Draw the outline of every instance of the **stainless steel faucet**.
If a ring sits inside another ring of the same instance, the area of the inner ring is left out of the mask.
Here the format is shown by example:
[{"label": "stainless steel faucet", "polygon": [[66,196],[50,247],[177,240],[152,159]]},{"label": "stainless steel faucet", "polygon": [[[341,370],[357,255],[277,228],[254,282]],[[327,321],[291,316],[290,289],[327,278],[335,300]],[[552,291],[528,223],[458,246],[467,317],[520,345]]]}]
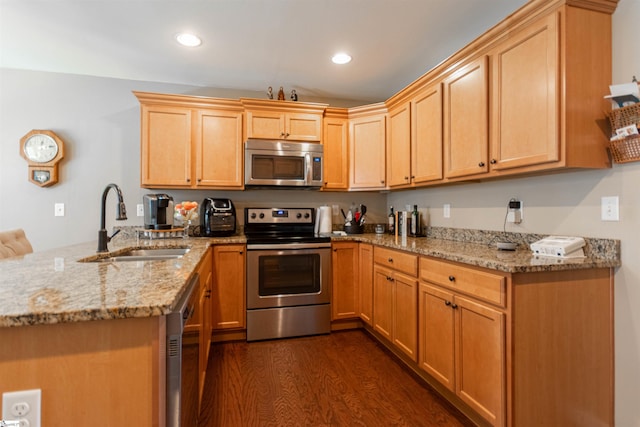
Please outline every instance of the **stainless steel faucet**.
[{"label": "stainless steel faucet", "polygon": [[111,183],[105,189],[102,196],[101,211],[101,220],[98,238],[98,246],[97,253],[108,252],[107,244],[120,230],[116,231],[110,238],[107,234],[105,222],[105,210],[106,200],[109,190],[113,188],[116,191],[118,199],[117,213],[116,220],[127,220],[126,209],[123,199],[122,193],[119,187],[115,184]]}]

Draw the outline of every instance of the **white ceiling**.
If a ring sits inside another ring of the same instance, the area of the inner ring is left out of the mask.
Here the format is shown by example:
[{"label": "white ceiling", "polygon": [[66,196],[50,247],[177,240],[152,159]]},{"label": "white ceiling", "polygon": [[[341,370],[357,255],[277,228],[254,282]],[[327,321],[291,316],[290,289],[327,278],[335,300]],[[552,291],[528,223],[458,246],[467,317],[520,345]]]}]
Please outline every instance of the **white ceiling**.
[{"label": "white ceiling", "polygon": [[[270,86],[296,90],[302,101],[307,96],[334,99],[381,101],[391,96],[524,4],[526,0],[0,0],[0,67],[87,75],[218,88],[261,91]],[[199,48],[183,48],[174,41],[174,34],[184,30],[195,31],[204,41]],[[330,58],[336,51],[348,51],[353,57],[351,64],[340,66],[331,63]]]}]

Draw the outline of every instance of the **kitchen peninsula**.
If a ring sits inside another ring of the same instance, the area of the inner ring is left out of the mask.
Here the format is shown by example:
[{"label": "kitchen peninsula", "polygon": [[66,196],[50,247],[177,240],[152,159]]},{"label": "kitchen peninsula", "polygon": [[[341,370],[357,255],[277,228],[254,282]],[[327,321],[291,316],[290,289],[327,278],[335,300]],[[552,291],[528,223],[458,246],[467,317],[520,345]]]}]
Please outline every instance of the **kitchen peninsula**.
[{"label": "kitchen peninsula", "polygon": [[[56,425],[69,418],[80,426],[98,422],[105,424],[164,425],[164,368],[161,356],[164,344],[164,316],[170,313],[210,245],[245,244],[244,235],[226,238],[199,238],[147,241],[117,238],[110,244],[113,254],[133,246],[188,246],[191,250],[181,258],[163,261],[125,262],[77,262],[81,258],[95,257],[95,243],[82,244],[0,261],[0,339],[7,347],[0,357],[1,391],[37,388],[43,389],[43,414],[46,424]],[[460,285],[455,301],[461,306],[483,286],[486,275],[499,278],[499,299],[480,293],[479,299],[499,316],[503,354],[500,365],[496,407],[480,408],[465,400],[464,395],[474,392],[463,388],[461,393],[439,386],[433,374],[421,375],[455,404],[467,404],[492,425],[526,425],[520,417],[535,417],[530,410],[579,387],[587,387],[586,391],[578,394],[574,403],[604,415],[603,424],[610,424],[613,374],[612,269],[620,265],[619,242],[605,239],[588,239],[587,258],[575,260],[533,257],[529,251],[501,252],[474,238],[474,231],[434,229],[430,237],[395,241],[394,237],[366,234],[332,238],[335,249],[341,244],[369,246],[375,251],[412,256],[421,266],[415,272],[415,300],[427,298],[429,290],[448,291],[447,284],[438,284],[437,265],[453,267]],[[548,374],[537,364],[554,357],[559,367],[571,365],[576,369],[589,367],[588,384],[565,384],[563,389],[541,394],[536,400],[520,398],[538,387],[554,389],[556,381],[576,375],[576,370]],[[363,320],[364,327],[418,373],[424,363],[424,342],[416,351],[420,356],[408,357],[394,350],[394,344]],[[335,288],[356,286],[356,292],[374,283],[333,283],[335,305]],[[416,340],[423,340],[424,317],[416,320]],[[565,330],[582,323],[582,337],[574,337]],[[587,388],[599,386],[595,409]],[[470,288],[463,288],[469,277],[481,280]],[[559,340],[577,346],[554,348]],[[577,304],[565,306],[566,298],[573,298]],[[359,261],[358,269],[373,268]]]}]

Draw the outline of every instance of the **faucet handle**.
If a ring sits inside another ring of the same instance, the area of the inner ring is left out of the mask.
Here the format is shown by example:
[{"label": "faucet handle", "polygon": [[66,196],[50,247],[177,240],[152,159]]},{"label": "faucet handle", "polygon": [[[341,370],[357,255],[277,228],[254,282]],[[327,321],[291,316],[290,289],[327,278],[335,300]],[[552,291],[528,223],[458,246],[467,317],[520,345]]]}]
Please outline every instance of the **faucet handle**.
[{"label": "faucet handle", "polygon": [[118,230],[115,230],[113,234],[107,238],[107,240],[108,242],[112,240],[120,231],[123,231],[120,229],[116,229]]}]

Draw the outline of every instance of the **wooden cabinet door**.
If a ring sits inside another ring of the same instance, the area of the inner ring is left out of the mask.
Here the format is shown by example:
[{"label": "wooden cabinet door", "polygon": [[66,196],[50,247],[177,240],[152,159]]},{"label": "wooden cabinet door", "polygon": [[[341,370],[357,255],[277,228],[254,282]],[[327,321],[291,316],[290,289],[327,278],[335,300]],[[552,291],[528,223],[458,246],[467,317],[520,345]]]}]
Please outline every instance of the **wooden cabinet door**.
[{"label": "wooden cabinet door", "polygon": [[461,68],[450,76],[444,82],[444,161],[445,177],[452,178],[488,172],[488,89],[487,56],[483,57]]},{"label": "wooden cabinet door", "polygon": [[141,186],[146,187],[160,186],[165,187],[184,187],[190,185],[192,173],[191,164],[191,139],[192,113],[190,109],[155,105],[141,105]]},{"label": "wooden cabinet door", "polygon": [[417,361],[417,304],[418,306],[417,295],[418,283],[417,279],[394,271],[393,284],[393,343],[407,355],[415,361]]},{"label": "wooden cabinet door", "polygon": [[358,242],[334,242],[332,245],[332,320],[357,318],[359,314],[358,261]]},{"label": "wooden cabinet door", "polygon": [[220,245],[214,247],[213,279],[212,308],[213,329],[218,330],[240,328],[244,328],[246,324],[245,293],[245,245]]},{"label": "wooden cabinet door", "polygon": [[369,244],[361,243],[359,245],[359,296],[360,318],[366,323],[371,326],[373,326],[373,256],[373,245]]},{"label": "wooden cabinet door", "polygon": [[443,107],[442,84],[438,83],[422,90],[411,102],[411,171],[413,185],[443,179],[443,134],[442,115]]},{"label": "wooden cabinet door", "polygon": [[212,250],[208,249],[198,270],[200,277],[200,282],[201,292],[199,300],[199,306],[201,313],[201,326],[199,346],[199,405],[201,404],[210,350],[212,328],[211,309],[211,299],[213,279],[212,260]]},{"label": "wooden cabinet door", "polygon": [[196,187],[232,188],[239,189],[243,188],[243,156],[242,125],[242,112],[238,112],[219,110],[198,110],[196,114],[196,121],[194,133],[196,156]]},{"label": "wooden cabinet door", "polygon": [[385,117],[383,114],[377,114],[369,117],[363,117],[350,120],[350,127],[349,138],[350,146],[350,189],[381,189],[385,188]]},{"label": "wooden cabinet door", "polygon": [[322,116],[318,114],[288,113],[285,116],[285,138],[290,140],[316,142],[321,141],[322,129]]},{"label": "wooden cabinet door", "polygon": [[492,120],[492,143],[491,168],[498,170],[558,161],[560,153],[559,132],[559,34],[556,14],[551,14],[537,23],[510,37],[496,48],[492,55],[492,81],[493,85]]},{"label": "wooden cabinet door", "polygon": [[389,111],[388,118],[386,149],[387,154],[386,161],[386,171],[387,183],[389,187],[398,187],[409,186],[411,183],[411,112],[410,103],[406,102]]},{"label": "wooden cabinet door", "polygon": [[505,325],[504,314],[488,306],[463,297],[456,296],[452,305],[456,314],[456,337],[455,341],[456,377],[456,393],[461,399],[485,418],[494,426],[501,426],[505,424],[506,367],[505,338]]},{"label": "wooden cabinet door", "polygon": [[419,366],[454,393],[455,391],[454,328],[454,313],[451,307],[453,294],[421,282],[419,293]]},{"label": "wooden cabinet door", "polygon": [[339,189],[343,190],[348,188],[349,182],[348,168],[349,164],[348,147],[348,123],[347,119],[335,118],[324,118],[323,146],[324,150],[324,189]]},{"label": "wooden cabinet door", "polygon": [[393,296],[393,288],[391,280],[392,274],[392,270],[378,265],[374,265],[374,278],[373,282],[374,286],[373,293],[373,324],[374,330],[378,332],[388,340],[392,342],[392,336]]},{"label": "wooden cabinet door", "polygon": [[247,128],[247,138],[270,139],[280,139],[284,138],[285,118],[283,113],[266,111],[256,111],[248,110],[246,112]]}]

